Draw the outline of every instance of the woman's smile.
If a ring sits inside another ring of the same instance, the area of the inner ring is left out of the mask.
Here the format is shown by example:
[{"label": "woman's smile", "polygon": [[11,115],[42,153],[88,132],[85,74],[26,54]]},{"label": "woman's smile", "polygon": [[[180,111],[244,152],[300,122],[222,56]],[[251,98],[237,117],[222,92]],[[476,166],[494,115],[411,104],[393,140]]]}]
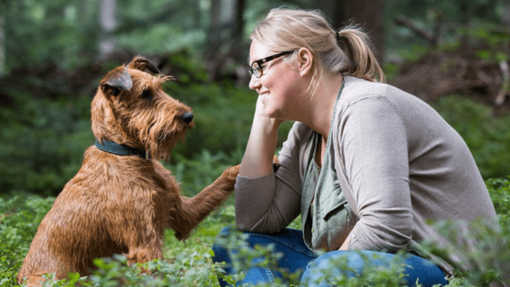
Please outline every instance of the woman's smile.
[{"label": "woman's smile", "polygon": [[259,94],[260,97],[265,98],[269,97],[270,95],[270,93],[266,92],[264,93]]}]

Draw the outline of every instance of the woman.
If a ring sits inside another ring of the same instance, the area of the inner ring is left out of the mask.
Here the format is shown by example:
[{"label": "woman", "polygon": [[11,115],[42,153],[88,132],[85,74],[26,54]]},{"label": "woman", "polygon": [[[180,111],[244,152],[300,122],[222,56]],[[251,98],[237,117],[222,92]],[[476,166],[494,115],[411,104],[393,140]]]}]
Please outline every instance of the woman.
[{"label": "woman", "polygon": [[[275,244],[275,250],[285,254],[278,264],[291,271],[303,269],[302,283],[310,287],[321,275],[321,268],[330,267],[337,258],[347,258],[348,266],[360,273],[366,263],[359,254],[376,265],[384,265],[398,257],[404,261],[407,284],[411,286],[418,280],[422,285],[446,284],[445,278],[453,269],[443,261],[438,263],[419,250],[419,243],[428,237],[445,244],[443,239],[426,224],[427,220],[455,219],[470,222],[479,216],[496,219],[496,214],[483,180],[465,141],[430,106],[416,97],[384,83],[384,75],[371,49],[368,36],[357,28],[347,28],[336,32],[329,25],[319,11],[273,9],[253,31],[249,59],[252,76],[249,87],[259,94],[250,135],[237,181],[235,202],[237,227],[249,234],[248,244]],[[273,169],[272,159],[275,152],[278,127],[286,119],[295,122],[279,154],[280,167]],[[248,270],[242,283],[271,282],[279,274],[268,268],[258,267]],[[215,261],[232,262],[225,248],[215,244]],[[300,214],[302,219],[303,232],[284,228]],[[394,255],[398,251],[406,251],[408,256]],[[328,251],[320,257],[313,251]],[[321,286],[328,286],[325,282],[315,282]],[[227,227],[221,234],[230,232]]]}]

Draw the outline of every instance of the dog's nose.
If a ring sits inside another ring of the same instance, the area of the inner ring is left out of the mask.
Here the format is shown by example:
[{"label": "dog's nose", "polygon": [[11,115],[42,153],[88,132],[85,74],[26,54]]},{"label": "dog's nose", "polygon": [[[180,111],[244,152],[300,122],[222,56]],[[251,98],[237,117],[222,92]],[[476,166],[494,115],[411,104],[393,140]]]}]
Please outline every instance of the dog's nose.
[{"label": "dog's nose", "polygon": [[181,120],[182,119],[184,123],[189,124],[193,121],[194,116],[192,112],[186,112],[181,116]]}]

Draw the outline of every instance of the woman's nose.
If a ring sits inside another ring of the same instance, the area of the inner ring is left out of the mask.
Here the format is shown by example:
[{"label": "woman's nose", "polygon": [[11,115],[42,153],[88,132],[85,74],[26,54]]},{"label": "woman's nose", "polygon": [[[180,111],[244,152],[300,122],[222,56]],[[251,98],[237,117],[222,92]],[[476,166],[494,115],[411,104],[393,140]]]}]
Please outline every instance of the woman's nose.
[{"label": "woman's nose", "polygon": [[257,88],[260,84],[258,80],[259,79],[254,76],[251,76],[249,84],[249,88],[252,90],[256,90]]}]

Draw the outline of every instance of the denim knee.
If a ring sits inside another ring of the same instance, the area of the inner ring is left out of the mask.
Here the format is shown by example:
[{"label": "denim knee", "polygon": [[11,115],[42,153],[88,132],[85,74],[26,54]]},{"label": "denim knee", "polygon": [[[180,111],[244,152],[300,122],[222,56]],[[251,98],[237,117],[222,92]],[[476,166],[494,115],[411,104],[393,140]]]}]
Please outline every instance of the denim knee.
[{"label": "denim knee", "polygon": [[[224,262],[227,264],[223,267],[227,276],[238,272],[242,270],[234,270],[235,263],[244,260],[236,255],[240,248],[246,247],[252,250],[252,244],[249,240],[248,233],[240,231],[233,226],[227,226],[221,230],[212,246],[212,250],[214,251],[213,262]],[[242,285],[245,283],[274,282],[274,278],[275,276],[270,268],[266,266],[250,267],[264,262],[264,257],[256,257],[250,262],[245,262],[240,265],[249,267],[245,270],[245,278],[235,284],[237,285]],[[220,286],[232,286],[225,282],[222,278],[218,278],[219,280]],[[247,236],[243,238],[242,236]]]},{"label": "denim knee", "polygon": [[442,270],[426,259],[413,255],[407,255],[403,256],[382,252],[364,250],[362,251],[335,251],[329,252],[321,256],[309,264],[302,278],[302,282],[308,286],[331,286],[324,281],[314,285],[313,281],[319,282],[321,278],[340,276],[346,278],[356,277],[362,274],[363,270],[369,266],[389,266],[394,264],[406,267],[402,271],[405,276],[408,286],[415,286],[416,280],[423,286],[431,286],[435,284],[447,284]]},{"label": "denim knee", "polygon": [[212,249],[214,253],[213,260],[213,262],[225,262],[230,263],[230,256],[228,255],[228,251],[222,239],[228,236],[233,228],[231,225],[229,225],[221,230],[217,236],[212,246]]}]

